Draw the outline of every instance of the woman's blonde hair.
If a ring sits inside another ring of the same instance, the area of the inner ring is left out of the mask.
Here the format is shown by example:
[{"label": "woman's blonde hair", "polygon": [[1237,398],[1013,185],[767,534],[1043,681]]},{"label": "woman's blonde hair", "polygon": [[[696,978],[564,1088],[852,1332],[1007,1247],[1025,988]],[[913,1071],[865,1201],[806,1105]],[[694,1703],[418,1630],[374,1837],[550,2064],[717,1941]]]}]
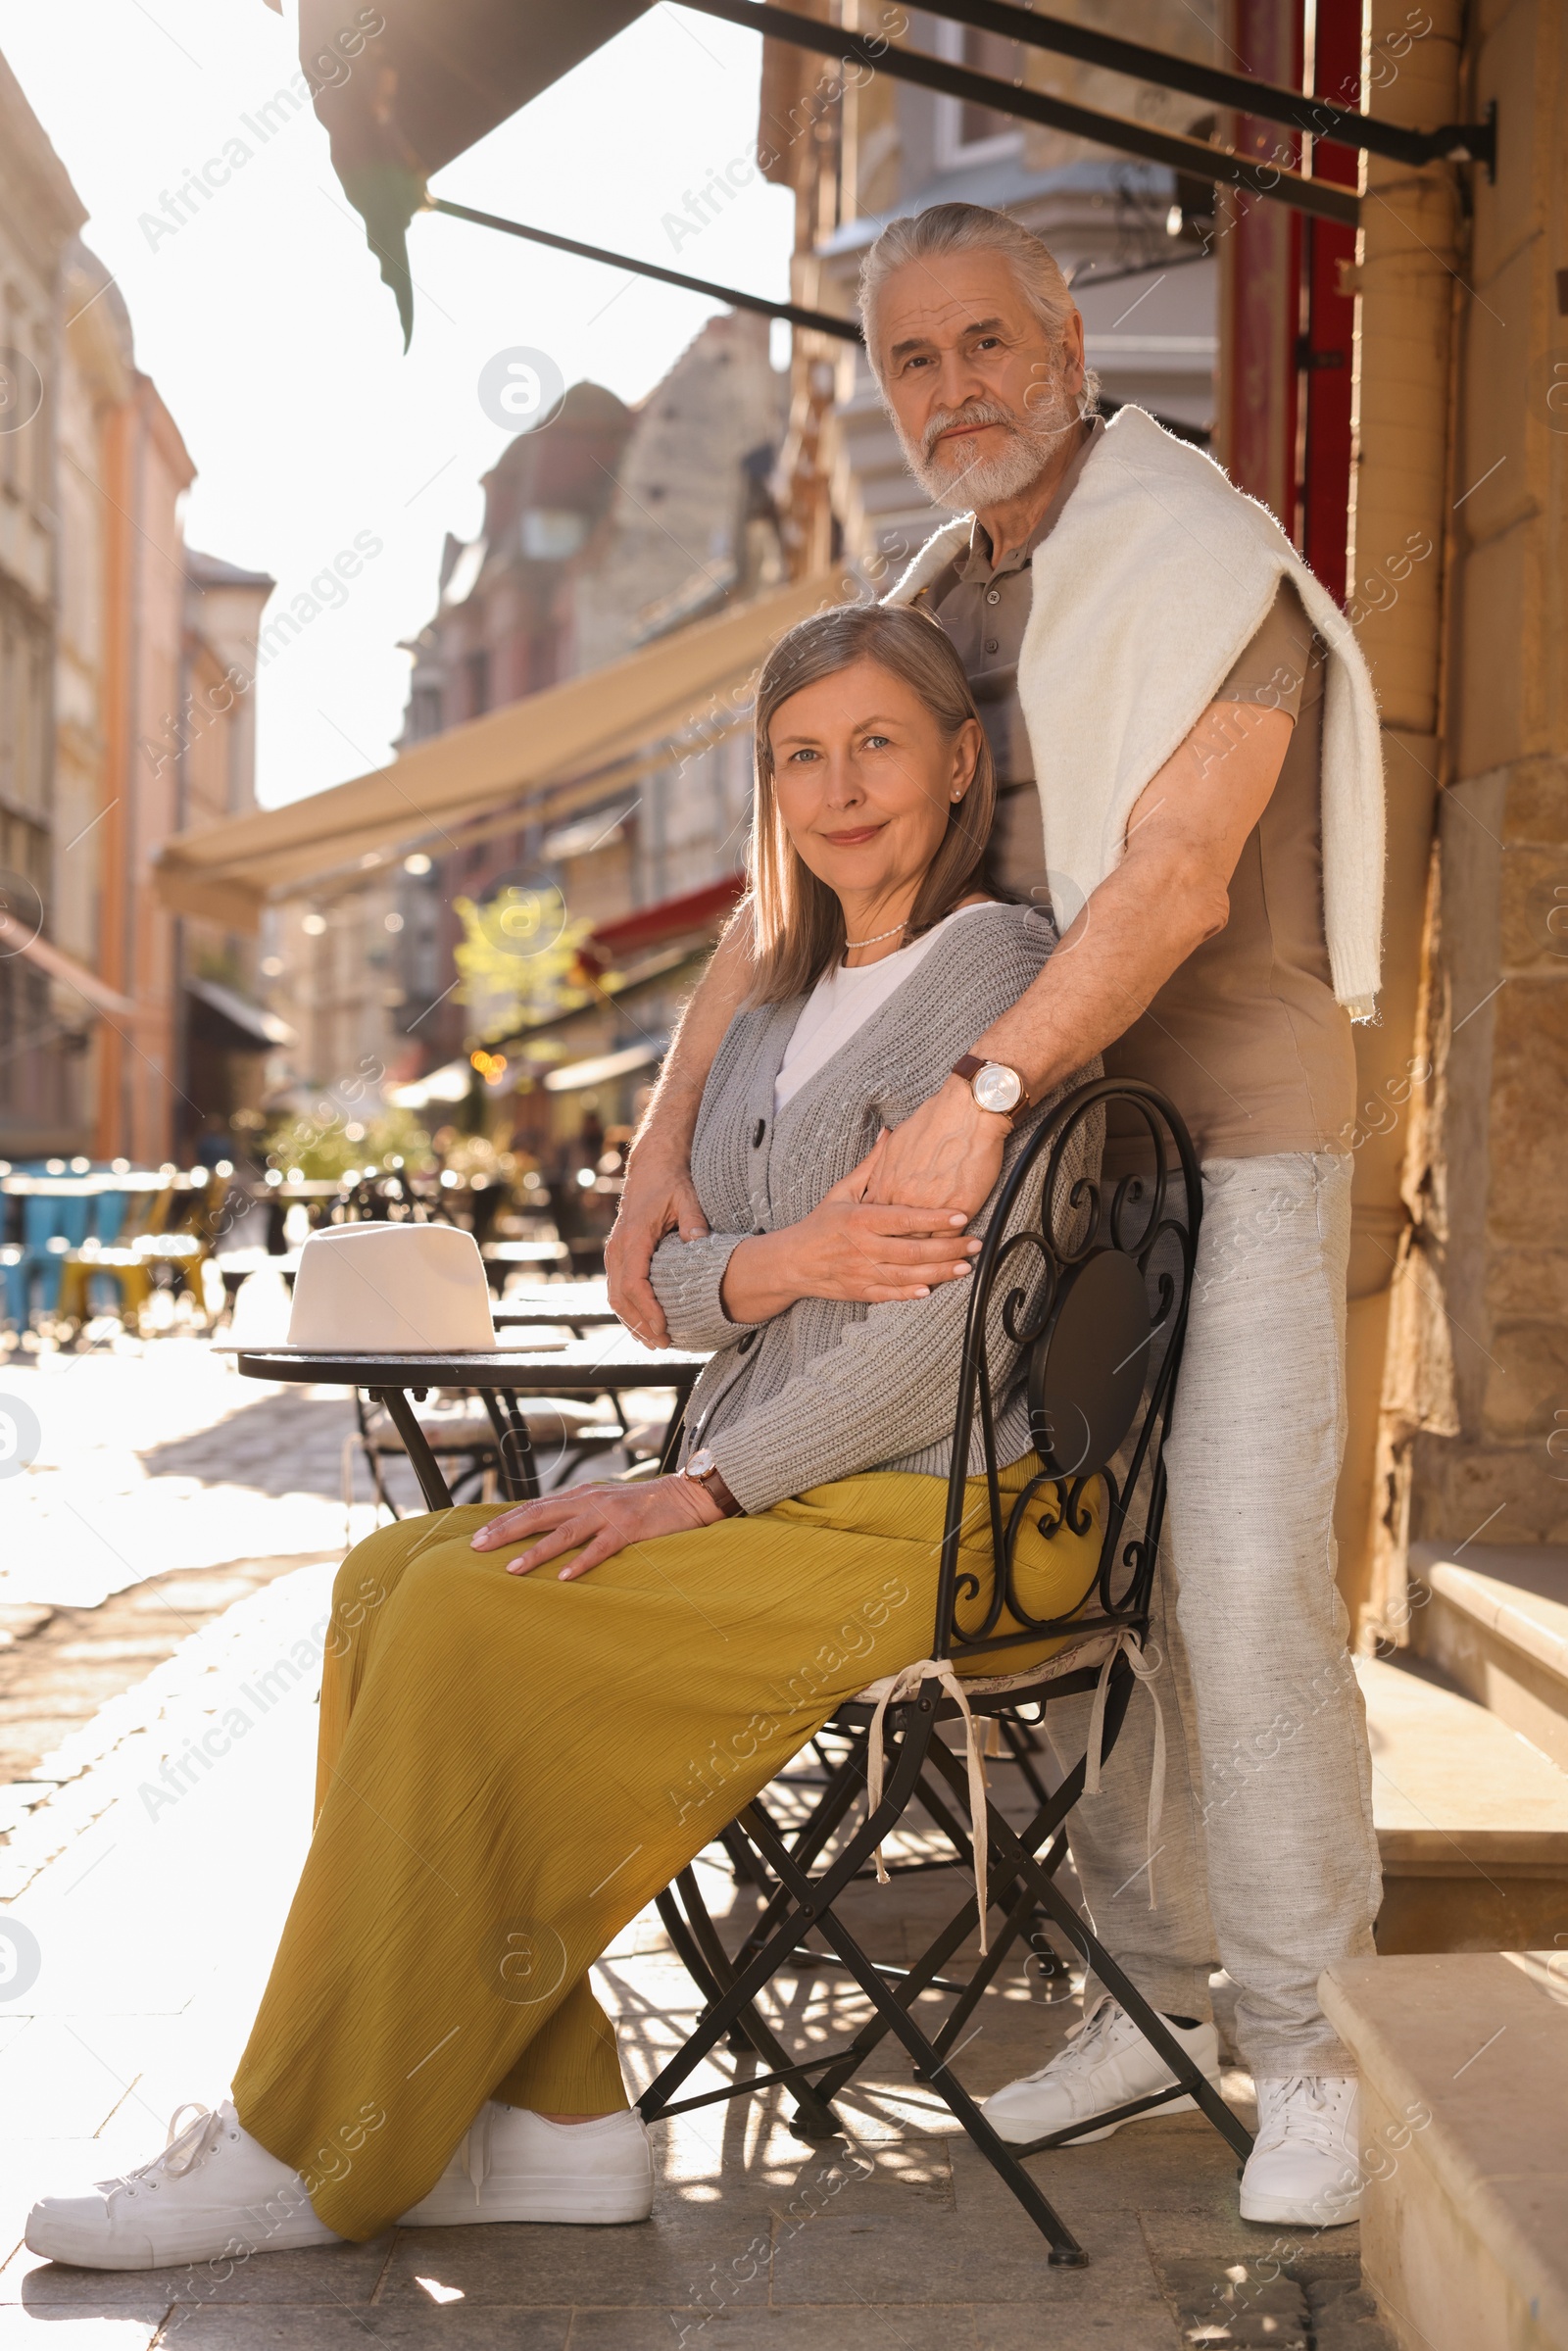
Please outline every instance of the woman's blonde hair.
[{"label": "woman's blonde hair", "polygon": [[[756,699],[754,820],[749,854],[750,889],[742,913],[750,913],[756,975],[748,1001],[754,1006],[804,995],[844,956],[847,933],[838,897],[808,866],[788,837],[778,807],[769,728],[781,706],[797,693],[862,661],[873,661],[913,690],[950,741],[978,714],[961,662],[949,638],[934,620],[909,607],[849,606],[810,615],[779,640],[762,670]],[[953,910],[983,881],[996,802],[995,769],[983,727],[972,780],[962,799],[949,808],[947,829],[920,887],[906,928],[913,940]]]}]

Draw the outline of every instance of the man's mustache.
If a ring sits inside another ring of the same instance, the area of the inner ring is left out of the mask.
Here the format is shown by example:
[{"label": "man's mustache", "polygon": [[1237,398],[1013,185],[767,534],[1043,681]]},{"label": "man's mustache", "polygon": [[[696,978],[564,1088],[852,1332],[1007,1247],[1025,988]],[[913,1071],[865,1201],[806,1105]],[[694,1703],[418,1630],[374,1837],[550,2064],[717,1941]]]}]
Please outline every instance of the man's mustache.
[{"label": "man's mustache", "polygon": [[952,412],[936,412],[928,421],[922,436],[922,457],[928,461],[932,458],[938,442],[943,435],[960,426],[1000,425],[1019,436],[1025,429],[1013,412],[996,402],[974,401],[964,403]]}]

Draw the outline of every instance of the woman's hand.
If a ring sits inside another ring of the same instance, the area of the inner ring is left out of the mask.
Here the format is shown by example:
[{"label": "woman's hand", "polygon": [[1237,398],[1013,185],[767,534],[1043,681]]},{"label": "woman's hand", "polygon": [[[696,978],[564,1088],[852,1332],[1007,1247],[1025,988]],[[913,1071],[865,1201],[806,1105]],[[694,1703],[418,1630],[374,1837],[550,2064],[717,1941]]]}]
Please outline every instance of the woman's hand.
[{"label": "woman's hand", "polygon": [[967,1275],[981,1243],[961,1236],[968,1220],[962,1213],[870,1202],[865,1198],[885,1153],[886,1134],[865,1160],[830,1191],[808,1216],[774,1233],[746,1239],[730,1254],[720,1291],[725,1311],[737,1322],[760,1323],[808,1296],[873,1303],[923,1298],[934,1286]]},{"label": "woman's hand", "polygon": [[599,1482],[569,1488],[501,1514],[473,1535],[470,1547],[486,1552],[520,1543],[525,1546],[505,1562],[508,1573],[522,1575],[566,1551],[582,1546],[578,1557],[560,1570],[558,1581],[575,1580],[630,1544],[716,1522],[725,1514],[700,1482],[675,1475],[640,1483]]}]

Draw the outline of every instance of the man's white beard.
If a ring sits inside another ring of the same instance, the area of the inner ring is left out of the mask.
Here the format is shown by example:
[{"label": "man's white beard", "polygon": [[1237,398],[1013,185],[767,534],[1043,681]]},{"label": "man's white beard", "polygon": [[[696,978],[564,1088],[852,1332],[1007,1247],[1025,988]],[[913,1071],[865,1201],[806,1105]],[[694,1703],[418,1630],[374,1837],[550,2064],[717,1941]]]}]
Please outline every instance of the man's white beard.
[{"label": "man's white beard", "polygon": [[[1063,434],[1078,420],[1078,406],[1061,386],[1054,386],[1033,401],[1027,418],[995,401],[971,401],[951,412],[937,412],[926,425],[923,448],[914,448],[900,429],[901,446],[912,472],[933,503],[958,513],[1000,505],[1026,492],[1043,473],[1060,448]],[[1000,448],[977,455],[983,445],[964,438],[943,442],[940,437],[965,421],[1004,427],[1007,437]]]}]

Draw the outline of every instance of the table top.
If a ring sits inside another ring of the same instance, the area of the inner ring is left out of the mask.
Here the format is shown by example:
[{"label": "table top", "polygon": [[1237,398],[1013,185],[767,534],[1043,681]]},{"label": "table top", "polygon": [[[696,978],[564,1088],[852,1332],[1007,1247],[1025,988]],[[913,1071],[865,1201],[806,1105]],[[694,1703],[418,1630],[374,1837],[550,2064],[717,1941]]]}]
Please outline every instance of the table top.
[{"label": "table top", "polygon": [[592,1395],[611,1389],[689,1387],[710,1357],[703,1353],[676,1349],[652,1350],[619,1329],[545,1347],[473,1352],[374,1354],[369,1352],[330,1354],[288,1347],[243,1348],[236,1352],[237,1369],[245,1376],[273,1381],[350,1386],[362,1389],[446,1387]]}]

